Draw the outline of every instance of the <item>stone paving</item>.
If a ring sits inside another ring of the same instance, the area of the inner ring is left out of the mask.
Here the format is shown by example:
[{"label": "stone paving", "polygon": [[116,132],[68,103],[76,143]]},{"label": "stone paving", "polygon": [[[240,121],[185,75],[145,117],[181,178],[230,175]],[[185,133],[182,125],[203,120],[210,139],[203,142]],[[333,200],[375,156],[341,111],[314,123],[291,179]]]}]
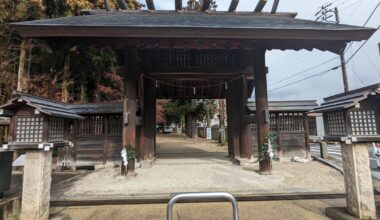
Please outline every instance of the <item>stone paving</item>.
[{"label": "stone paving", "polygon": [[231,162],[227,155],[226,147],[222,147],[213,142],[197,139],[191,139],[180,135],[158,135],[157,142],[157,158],[152,167],[145,169],[136,169],[137,177],[119,178],[120,167],[105,167],[88,173],[82,178],[53,187],[51,196],[53,201],[62,200],[122,199],[130,198],[167,197],[174,193],[181,192],[196,192],[219,191],[229,192],[235,195],[249,195],[303,193],[344,193],[344,183],[342,174],[334,169],[315,161],[305,163],[284,162],[274,163],[272,175],[261,175],[257,173],[258,163],[243,168]]}]

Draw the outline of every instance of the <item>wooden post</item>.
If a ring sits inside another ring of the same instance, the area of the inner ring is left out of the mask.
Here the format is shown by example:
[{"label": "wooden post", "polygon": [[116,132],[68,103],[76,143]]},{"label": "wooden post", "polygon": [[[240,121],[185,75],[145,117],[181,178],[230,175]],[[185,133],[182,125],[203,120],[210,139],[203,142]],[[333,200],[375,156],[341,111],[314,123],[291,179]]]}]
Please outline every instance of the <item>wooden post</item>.
[{"label": "wooden post", "polygon": [[282,158],[282,147],[281,132],[280,119],[280,115],[279,113],[275,113],[276,126],[277,140],[277,153],[279,158]]},{"label": "wooden post", "polygon": [[247,85],[245,77],[243,77],[237,81],[240,85],[240,89],[241,93],[238,97],[240,97],[240,107],[239,105],[240,110],[238,114],[240,117],[240,124],[241,128],[240,139],[240,147],[241,157],[246,159],[250,159],[252,155],[252,147],[249,142],[249,125],[248,123],[244,123],[243,117],[247,114],[246,110],[248,102],[247,87]]},{"label": "wooden post", "polygon": [[105,164],[106,163],[108,159],[109,143],[109,123],[108,116],[104,115],[103,122],[104,134],[103,151],[103,164]]},{"label": "wooden post", "polygon": [[143,123],[141,131],[141,146],[143,150],[143,155],[141,155],[141,160],[149,160],[153,159],[154,155],[154,149],[155,127],[155,108],[156,100],[155,93],[156,91],[154,83],[151,79],[145,78],[141,81],[143,81],[144,87],[142,105],[142,111]]},{"label": "wooden post", "polygon": [[240,94],[235,93],[241,91],[241,87],[239,88],[240,85],[235,82],[237,80],[228,82],[227,97],[227,113],[228,127],[230,134],[231,141],[230,139],[229,141],[231,145],[231,152],[235,158],[240,156],[240,130],[241,132],[240,119],[241,118],[239,115],[240,111],[240,107],[238,103],[239,98],[237,98]]},{"label": "wooden post", "polygon": [[[137,83],[138,70],[137,61],[137,49],[130,49],[125,51],[126,67],[126,72],[124,76],[124,89],[123,94],[124,92],[123,103],[123,145],[127,145],[129,144],[136,147],[136,113]],[[122,165],[122,175],[125,175],[126,168]]]},{"label": "wooden post", "polygon": [[280,0],[274,0],[274,2],[271,10],[271,14],[275,14],[277,10]]},{"label": "wooden post", "polygon": [[310,148],[309,131],[308,118],[307,113],[304,113],[303,119],[304,117],[303,123],[304,123],[305,139],[305,145],[306,155],[306,159],[311,159]]},{"label": "wooden post", "polygon": [[[257,131],[258,147],[264,144],[265,138],[269,133],[270,129],[269,118],[266,117],[268,110],[267,82],[266,75],[267,73],[265,63],[265,49],[259,48],[255,52],[254,66],[255,84],[256,113],[257,115]],[[266,155],[266,158],[260,162],[260,172],[264,174],[268,174],[271,172],[272,168],[271,158],[269,158],[269,155]]]}]

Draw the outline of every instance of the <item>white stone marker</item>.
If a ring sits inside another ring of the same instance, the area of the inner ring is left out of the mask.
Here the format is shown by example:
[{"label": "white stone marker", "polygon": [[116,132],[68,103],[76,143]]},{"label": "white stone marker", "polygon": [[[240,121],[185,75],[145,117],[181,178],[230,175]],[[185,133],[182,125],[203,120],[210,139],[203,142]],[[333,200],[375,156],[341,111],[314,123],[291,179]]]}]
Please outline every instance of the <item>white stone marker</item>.
[{"label": "white stone marker", "polygon": [[52,151],[33,150],[27,150],[24,168],[23,181],[22,205],[21,208],[21,220],[47,220],[49,216],[50,200],[51,176]]},{"label": "white stone marker", "polygon": [[347,197],[347,211],[352,215],[361,219],[376,219],[376,210],[373,191],[373,187],[370,169],[369,166],[368,143],[358,143],[346,144],[342,143],[342,147],[341,148],[342,152],[345,184],[346,193]]}]

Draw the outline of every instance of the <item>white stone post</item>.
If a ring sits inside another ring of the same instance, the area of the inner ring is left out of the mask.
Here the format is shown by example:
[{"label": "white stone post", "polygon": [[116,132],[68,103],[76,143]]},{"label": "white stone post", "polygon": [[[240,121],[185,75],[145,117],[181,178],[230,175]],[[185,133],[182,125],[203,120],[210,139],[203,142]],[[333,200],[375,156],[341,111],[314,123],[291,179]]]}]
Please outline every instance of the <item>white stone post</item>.
[{"label": "white stone post", "polygon": [[22,204],[21,209],[21,220],[47,220],[49,216],[50,200],[51,176],[52,151],[33,150],[27,150],[26,153],[24,168],[23,181]]},{"label": "white stone post", "polygon": [[345,185],[347,199],[347,211],[352,215],[361,219],[376,219],[376,210],[374,198],[372,179],[369,164],[368,143],[360,143],[346,144],[342,143],[342,152],[344,173]]}]

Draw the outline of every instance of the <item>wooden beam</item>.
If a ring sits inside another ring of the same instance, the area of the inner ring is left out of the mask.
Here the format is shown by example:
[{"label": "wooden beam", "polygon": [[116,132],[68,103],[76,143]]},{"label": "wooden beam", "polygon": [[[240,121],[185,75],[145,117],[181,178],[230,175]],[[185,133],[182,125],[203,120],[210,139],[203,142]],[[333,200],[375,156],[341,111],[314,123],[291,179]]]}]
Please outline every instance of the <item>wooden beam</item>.
[{"label": "wooden beam", "polygon": [[127,9],[127,5],[125,1],[123,0],[116,0],[118,5],[121,10],[126,10]]},{"label": "wooden beam", "polygon": [[203,0],[202,9],[202,11],[206,11],[209,10],[211,2],[211,0]]},{"label": "wooden beam", "polygon": [[271,14],[275,14],[277,11],[277,10],[280,0],[274,0],[274,2],[271,10]]},{"label": "wooden beam", "polygon": [[181,10],[182,10],[182,0],[175,0],[175,10],[178,10],[176,11]]},{"label": "wooden beam", "polygon": [[147,8],[150,10],[155,10],[154,0],[146,0]]},{"label": "wooden beam", "polygon": [[104,0],[105,7],[107,11],[110,11],[111,10],[110,5],[110,4],[109,0]]},{"label": "wooden beam", "polygon": [[[265,58],[265,49],[258,48],[255,52],[254,64],[255,84],[255,94],[256,106],[257,128],[257,132],[258,146],[262,146],[265,142],[265,139],[269,133],[270,129],[270,123],[265,114],[268,112],[268,98],[266,73]],[[268,154],[259,164],[261,173],[270,173],[272,169],[271,157],[270,159]]]},{"label": "wooden beam", "polygon": [[239,2],[239,0],[231,0],[231,1],[228,11],[231,12],[235,12]]},{"label": "wooden beam", "polygon": [[258,2],[254,11],[255,12],[257,13],[262,12],[263,9],[267,2],[267,0],[259,0],[259,2]]}]

